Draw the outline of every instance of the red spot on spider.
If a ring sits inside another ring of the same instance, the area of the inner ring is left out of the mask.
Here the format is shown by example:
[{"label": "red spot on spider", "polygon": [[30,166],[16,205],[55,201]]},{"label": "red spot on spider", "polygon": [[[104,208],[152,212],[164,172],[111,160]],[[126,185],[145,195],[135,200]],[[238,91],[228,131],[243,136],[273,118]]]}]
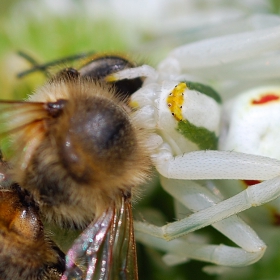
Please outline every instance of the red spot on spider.
[{"label": "red spot on spider", "polygon": [[280,98],[279,96],[272,93],[267,93],[267,94],[262,96],[258,99],[252,100],[252,104],[254,105],[258,105],[266,103],[277,100],[279,100]]},{"label": "red spot on spider", "polygon": [[262,182],[258,180],[257,180],[244,180],[242,181],[246,184],[246,188],[247,187],[257,184]]}]

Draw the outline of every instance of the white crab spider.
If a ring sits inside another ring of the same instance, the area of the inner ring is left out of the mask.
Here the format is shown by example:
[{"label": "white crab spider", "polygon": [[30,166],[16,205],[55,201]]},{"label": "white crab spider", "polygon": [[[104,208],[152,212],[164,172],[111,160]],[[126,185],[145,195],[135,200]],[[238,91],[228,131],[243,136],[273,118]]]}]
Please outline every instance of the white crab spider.
[{"label": "white crab spider", "polygon": [[[255,170],[264,172],[261,176],[266,179],[270,170],[274,167],[274,172],[279,172],[279,162],[264,158],[262,164],[254,156],[229,152],[203,151],[189,152],[198,149],[194,144],[190,145],[186,139],[175,130],[180,123],[172,115],[167,101],[170,92],[174,91],[175,86],[180,87],[183,83],[170,82],[170,88],[166,88],[168,83],[164,81],[161,88],[161,94],[155,98],[154,105],[146,105],[142,107],[139,103],[143,101],[143,95],[148,96],[144,90],[137,93],[132,97],[132,102],[137,102],[141,108],[137,113],[142,118],[146,117],[147,128],[151,128],[153,120],[154,127],[161,136],[160,141],[162,141],[157,148],[158,153],[152,155],[156,167],[161,175],[161,183],[164,189],[188,208],[196,213],[181,220],[159,228],[148,224],[139,222],[134,225],[137,231],[168,240],[176,238],[210,224],[230,238],[244,250],[222,246],[188,244],[182,240],[177,240],[172,243],[161,242],[155,238],[145,237],[138,233],[136,237],[146,244],[163,249],[173,254],[178,253],[178,248],[184,248],[184,256],[211,262],[221,265],[241,266],[255,262],[264,254],[265,246],[252,229],[236,216],[226,218],[255,205],[259,205],[279,195],[280,182],[276,179],[276,186],[272,185],[275,194],[270,193],[269,198],[264,195],[273,182],[263,183],[268,185],[253,189],[251,188],[230,199],[223,201],[197,182],[184,180],[203,179],[255,178]],[[213,99],[193,90],[184,90],[184,99],[188,101],[182,105],[183,120],[193,121],[196,127],[201,127],[203,123],[207,124],[209,119],[212,127],[204,125],[208,130],[218,133],[219,121],[219,106]],[[186,118],[187,111],[192,113],[192,118]],[[151,113],[153,107],[157,109],[153,111],[154,120]],[[269,167],[266,171],[264,166]],[[274,176],[271,172],[270,178]]]},{"label": "white crab spider", "polygon": [[[193,124],[195,135],[199,129],[207,130],[208,135],[213,134],[218,137],[220,121],[220,111],[219,104],[211,97],[206,96],[199,90],[191,90],[187,83],[181,82],[188,80],[189,75],[185,75],[183,70],[187,69],[188,74],[195,74],[195,70],[206,67],[205,76],[209,67],[226,68],[227,63],[233,67],[237,67],[239,61],[246,59],[242,64],[243,68],[251,65],[253,60],[264,52],[270,55],[270,51],[275,50],[280,42],[280,26],[260,30],[216,38],[187,45],[174,50],[167,59],[162,62],[157,71],[148,66],[144,66],[122,71],[114,75],[113,79],[133,78],[139,76],[146,76],[147,78],[142,88],[132,96],[132,104],[138,108],[136,115],[145,125],[145,129],[152,129],[156,132],[150,141],[153,152],[152,157],[154,165],[161,175],[161,182],[164,189],[188,208],[195,213],[179,221],[160,227],[142,222],[135,222],[136,236],[141,242],[158,248],[177,256],[192,258],[227,266],[241,266],[248,265],[260,259],[265,251],[266,246],[253,230],[235,214],[254,206],[261,205],[277,198],[280,194],[280,161],[271,158],[239,153],[232,151],[211,151],[201,144],[202,140],[191,138],[191,145],[178,131],[181,121]],[[223,201],[221,197],[197,182],[188,180],[204,180],[216,179],[267,180]],[[189,244],[183,239],[174,239],[211,224],[237,244],[241,248],[235,248],[222,245]],[[253,74],[249,77],[260,76],[258,72]],[[172,240],[170,243],[163,240]]]}]

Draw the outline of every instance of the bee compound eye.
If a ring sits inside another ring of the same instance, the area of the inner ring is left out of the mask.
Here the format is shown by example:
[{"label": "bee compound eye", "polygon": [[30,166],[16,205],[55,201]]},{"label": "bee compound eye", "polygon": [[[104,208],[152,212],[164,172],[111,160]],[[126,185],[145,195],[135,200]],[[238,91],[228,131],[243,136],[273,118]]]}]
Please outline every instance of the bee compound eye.
[{"label": "bee compound eye", "polygon": [[103,98],[96,98],[93,100],[86,100],[83,105],[76,108],[75,113],[70,120],[68,130],[61,143],[62,147],[60,152],[63,164],[77,177],[84,180],[94,174],[94,170],[112,172],[120,167],[123,163],[128,155],[133,152],[135,142],[134,137],[133,130],[128,117],[122,108],[111,101]]},{"label": "bee compound eye", "polygon": [[[86,77],[100,82],[105,81],[107,76],[122,70],[132,68],[136,66],[131,62],[125,58],[120,56],[114,55],[109,55],[105,56],[97,57],[82,67],[79,71],[82,77]],[[128,79],[106,83],[114,87],[119,96],[128,97],[138,90],[142,85],[144,81],[140,78],[136,78],[132,79]]]},{"label": "bee compound eye", "polygon": [[112,151],[116,149],[116,147],[125,145],[128,143],[124,139],[131,137],[131,125],[127,115],[120,107],[109,100],[103,99],[97,100],[84,110],[79,118],[73,119],[72,124],[72,131],[78,135],[83,135],[81,142],[85,150],[93,152],[101,157],[107,155],[108,157],[113,156]]}]

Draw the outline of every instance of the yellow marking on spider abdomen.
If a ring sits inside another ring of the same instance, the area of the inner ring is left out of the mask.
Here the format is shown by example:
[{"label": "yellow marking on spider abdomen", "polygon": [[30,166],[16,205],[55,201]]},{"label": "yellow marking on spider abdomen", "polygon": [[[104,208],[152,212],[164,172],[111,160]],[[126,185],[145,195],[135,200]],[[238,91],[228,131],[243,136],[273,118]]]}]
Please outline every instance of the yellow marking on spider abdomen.
[{"label": "yellow marking on spider abdomen", "polygon": [[187,87],[186,83],[179,83],[178,85],[174,87],[174,88],[167,98],[167,104],[172,114],[175,118],[177,121],[181,121],[183,118],[182,111],[182,107],[184,100],[184,91],[185,91]]}]

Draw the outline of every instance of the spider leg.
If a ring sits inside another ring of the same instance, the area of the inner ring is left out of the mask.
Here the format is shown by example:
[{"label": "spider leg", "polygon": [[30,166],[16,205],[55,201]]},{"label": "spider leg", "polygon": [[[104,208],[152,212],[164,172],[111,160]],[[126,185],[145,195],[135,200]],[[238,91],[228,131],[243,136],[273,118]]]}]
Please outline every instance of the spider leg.
[{"label": "spider leg", "polygon": [[160,238],[152,236],[147,236],[147,234],[140,232],[136,232],[136,239],[144,244],[169,253],[178,255],[180,256],[207,262],[210,262],[218,265],[227,266],[245,266],[253,263],[259,260],[263,255],[265,251],[265,247],[257,252],[248,252],[239,248],[236,248],[224,245],[210,245],[191,243],[186,242],[183,238],[172,240],[168,242]]},{"label": "spider leg", "polygon": [[[173,180],[161,177],[161,182],[164,189],[189,209],[195,213],[184,219],[161,227],[139,222],[135,223],[137,241],[156,248],[177,256],[181,258],[190,258],[226,266],[243,266],[248,265],[257,261],[262,257],[266,249],[266,245],[258,236],[253,229],[246,224],[242,219],[235,215],[240,209],[236,203],[238,202],[242,205],[246,204],[247,208],[251,207],[253,204],[252,200],[255,194],[258,196],[258,190],[249,191],[248,195],[250,203],[246,203],[236,196],[224,201],[212,193],[206,188],[193,181]],[[192,244],[183,239],[178,237],[210,224],[215,228],[241,247],[237,248],[223,245]],[[261,203],[258,199],[253,203]],[[228,211],[230,211],[232,216],[228,216]],[[278,177],[278,185],[280,185],[280,181]],[[259,187],[257,189],[264,187],[265,192],[265,186]],[[233,209],[237,206],[237,211]],[[175,241],[170,239],[177,238]],[[166,242],[167,239],[172,241]]]},{"label": "spider leg", "polygon": [[139,231],[144,232],[163,239],[168,240],[174,239],[199,229],[213,224],[252,207],[253,206],[258,206],[268,202],[280,196],[280,176],[252,186],[232,197],[192,214],[184,219],[159,227],[141,222],[137,222],[135,225],[135,229]]},{"label": "spider leg", "polygon": [[233,179],[256,180],[267,180],[277,176],[280,172],[280,161],[272,158],[236,152],[207,150],[205,151],[196,151],[187,153],[174,157],[173,156],[169,147],[163,144],[157,153],[152,156],[156,168],[160,174],[167,178],[178,179],[196,180],[205,179]]},{"label": "spider leg", "polygon": [[[193,212],[201,211],[202,210],[215,205],[222,201],[222,199],[213,194],[211,191],[194,181],[176,180],[172,180],[161,176],[161,183],[163,188],[176,199]],[[266,246],[260,239],[254,231],[240,218],[236,215],[232,215],[231,217],[227,218],[216,223],[211,225],[218,230],[238,245],[247,251],[256,251]]]},{"label": "spider leg", "polygon": [[[182,67],[180,68],[193,69],[221,65],[235,61],[249,59],[257,56],[269,51],[277,50],[280,39],[280,31],[279,22],[271,27],[245,32],[207,39],[181,46],[172,51],[167,58],[175,60]],[[165,61],[161,62],[165,64]]]},{"label": "spider leg", "polygon": [[155,69],[148,65],[142,65],[142,66],[126,69],[120,71],[109,75],[104,79],[109,82],[116,81],[126,79],[131,79],[139,77],[148,77],[156,79],[158,76],[158,75]]}]

